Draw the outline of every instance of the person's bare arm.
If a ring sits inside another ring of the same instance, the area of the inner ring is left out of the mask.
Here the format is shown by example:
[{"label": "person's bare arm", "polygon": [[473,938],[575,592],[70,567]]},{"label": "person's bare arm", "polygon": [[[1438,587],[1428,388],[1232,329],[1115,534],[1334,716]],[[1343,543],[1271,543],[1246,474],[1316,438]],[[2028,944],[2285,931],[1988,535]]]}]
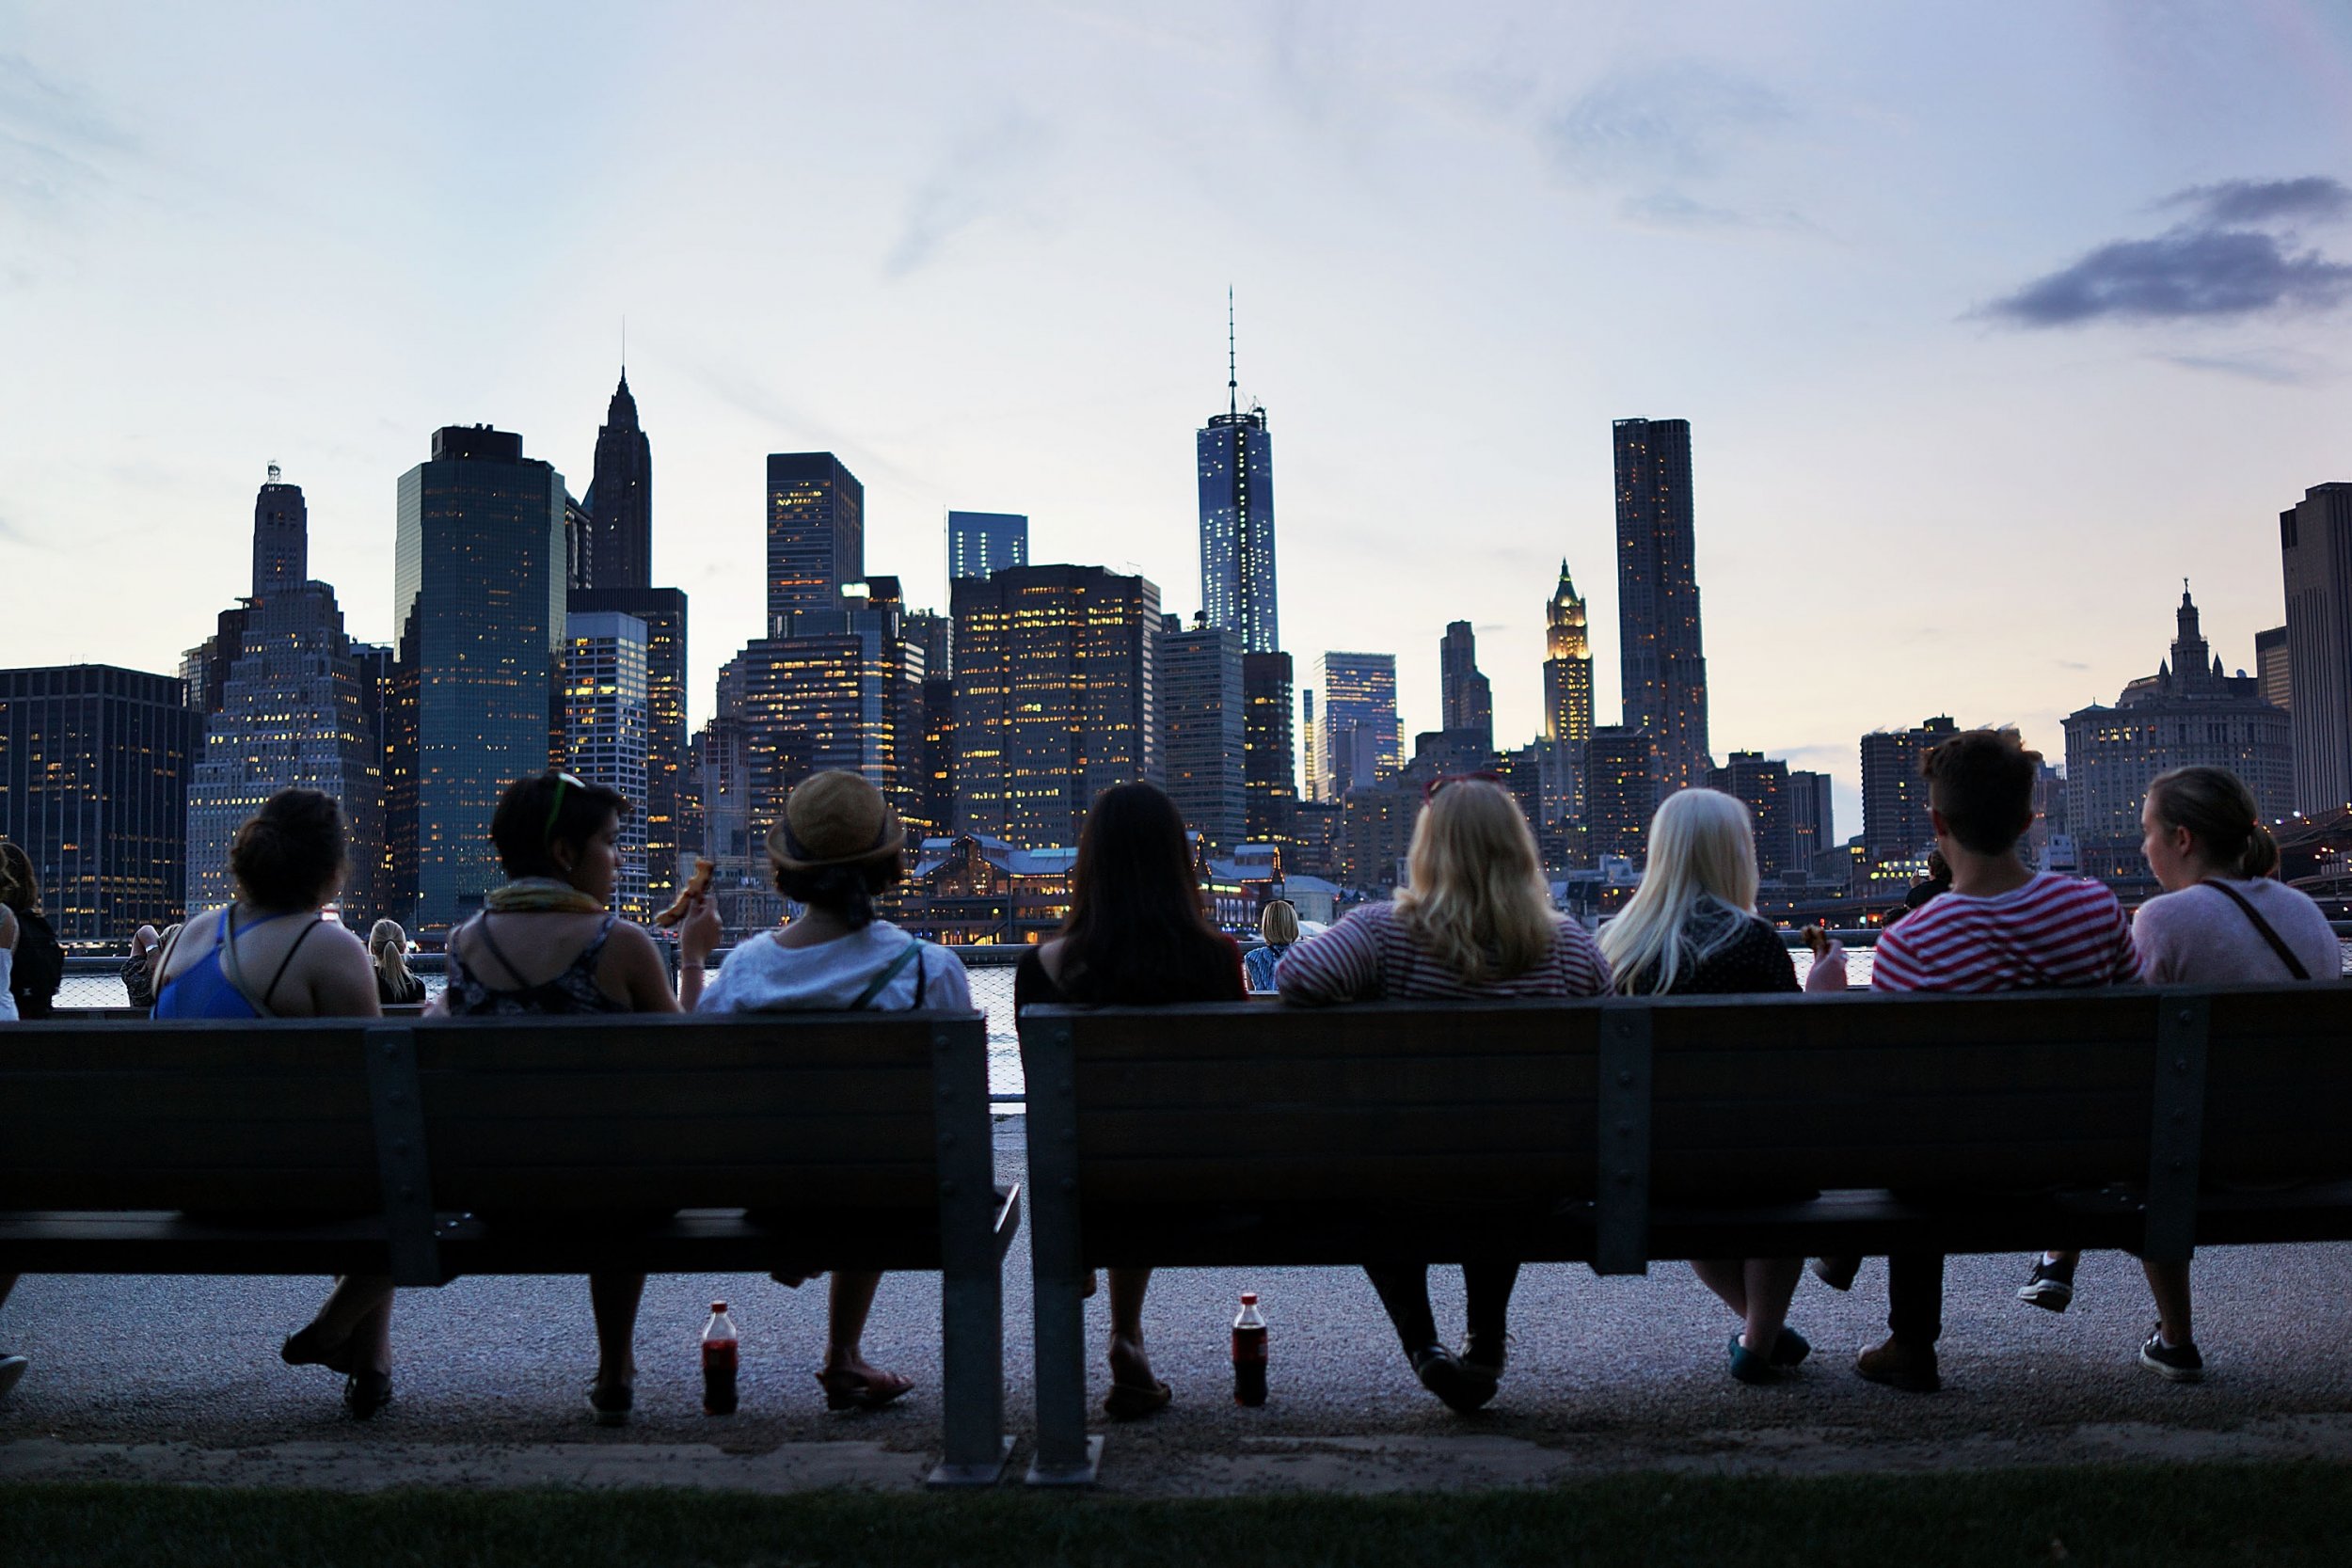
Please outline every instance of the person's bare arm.
[{"label": "person's bare arm", "polygon": [[724,933],[714,904],[705,894],[695,893],[690,898],[690,911],[679,927],[680,967],[678,1002],[683,1011],[695,1011],[706,985],[707,960]]},{"label": "person's bare arm", "polygon": [[671,990],[667,969],[652,938],[641,927],[626,921],[615,924],[609,937],[604,961],[634,1012],[675,1013],[679,1010],[678,1001]]},{"label": "person's bare arm", "polygon": [[18,941],[19,926],[13,911],[4,904],[0,904],[0,950],[13,950]]},{"label": "person's bare arm", "polygon": [[314,1017],[381,1017],[373,967],[363,943],[356,935],[336,925],[312,937],[300,958]]}]

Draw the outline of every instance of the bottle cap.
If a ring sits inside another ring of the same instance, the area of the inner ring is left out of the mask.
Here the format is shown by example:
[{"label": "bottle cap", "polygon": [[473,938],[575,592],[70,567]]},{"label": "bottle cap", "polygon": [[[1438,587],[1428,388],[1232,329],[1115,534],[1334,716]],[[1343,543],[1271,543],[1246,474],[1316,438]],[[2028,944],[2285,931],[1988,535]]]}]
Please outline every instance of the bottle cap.
[{"label": "bottle cap", "polygon": [[728,1305],[724,1300],[715,1301],[711,1304],[711,1311],[715,1314],[725,1314],[728,1310]]},{"label": "bottle cap", "polygon": [[1241,1303],[1246,1306],[1255,1306],[1258,1301],[1258,1294],[1253,1291],[1243,1291],[1240,1297]]}]

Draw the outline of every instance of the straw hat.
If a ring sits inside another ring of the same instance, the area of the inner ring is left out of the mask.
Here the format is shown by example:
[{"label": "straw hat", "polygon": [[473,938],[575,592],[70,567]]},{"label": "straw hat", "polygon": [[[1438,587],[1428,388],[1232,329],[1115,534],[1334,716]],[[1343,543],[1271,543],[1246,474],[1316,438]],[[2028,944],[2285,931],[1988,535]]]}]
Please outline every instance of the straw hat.
[{"label": "straw hat", "polygon": [[861,863],[898,853],[906,835],[898,816],[871,784],[856,772],[827,771],[815,774],[792,788],[782,821],[771,830],[766,843],[772,863],[786,870],[807,870]]}]

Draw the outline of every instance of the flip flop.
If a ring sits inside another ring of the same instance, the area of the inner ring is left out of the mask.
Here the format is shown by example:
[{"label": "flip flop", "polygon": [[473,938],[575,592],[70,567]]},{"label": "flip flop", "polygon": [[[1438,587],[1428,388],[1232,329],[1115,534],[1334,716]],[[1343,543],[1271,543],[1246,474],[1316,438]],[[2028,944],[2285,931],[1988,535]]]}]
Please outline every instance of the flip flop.
[{"label": "flip flop", "polygon": [[1172,1401],[1172,1391],[1165,1382],[1155,1380],[1150,1386],[1114,1382],[1104,1402],[1104,1411],[1111,1418],[1124,1421],[1145,1418],[1167,1407]]},{"label": "flip flop", "polygon": [[853,1409],[869,1412],[880,1410],[910,1392],[914,1386],[914,1381],[899,1374],[882,1372],[871,1378],[846,1369],[830,1372],[820,1368],[814,1375],[824,1391],[828,1410],[838,1411]]}]

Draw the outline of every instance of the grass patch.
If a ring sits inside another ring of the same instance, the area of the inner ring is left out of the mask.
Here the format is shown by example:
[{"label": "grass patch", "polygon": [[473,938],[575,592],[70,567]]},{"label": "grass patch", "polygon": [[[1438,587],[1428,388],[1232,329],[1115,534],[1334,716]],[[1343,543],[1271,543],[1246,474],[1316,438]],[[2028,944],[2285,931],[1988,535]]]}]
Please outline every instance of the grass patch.
[{"label": "grass patch", "polygon": [[2339,1564],[2352,1557],[2352,1466],[2296,1463],[2123,1466],[1803,1480],[1617,1475],[1540,1490],[1358,1498],[1324,1495],[1181,1501],[1030,1496],[1016,1492],[954,1497],[834,1492],[778,1497],[675,1492],[397,1492],[368,1496],[79,1483],[0,1485],[0,1562],[11,1568],[298,1564],[305,1568],[790,1568],[824,1564],[1059,1564],[1207,1565],[1558,1564],[1895,1564],[1899,1568],[1952,1564]]}]

